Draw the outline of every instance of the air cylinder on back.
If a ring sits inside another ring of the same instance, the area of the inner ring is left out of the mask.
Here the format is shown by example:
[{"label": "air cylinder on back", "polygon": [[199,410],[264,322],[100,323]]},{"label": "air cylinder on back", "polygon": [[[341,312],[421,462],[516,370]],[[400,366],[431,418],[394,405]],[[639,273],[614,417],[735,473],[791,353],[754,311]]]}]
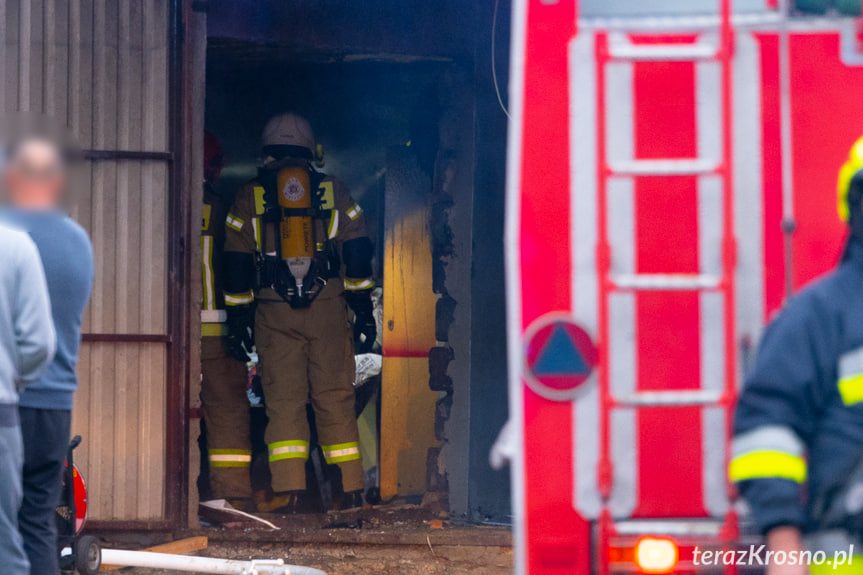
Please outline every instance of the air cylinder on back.
[{"label": "air cylinder on back", "polygon": [[302,167],[291,166],[280,169],[277,176],[279,206],[285,209],[280,225],[281,254],[296,282],[298,295],[303,296],[303,282],[310,268],[314,252],[312,225],[313,225],[311,209],[312,205],[310,177],[308,170]]}]

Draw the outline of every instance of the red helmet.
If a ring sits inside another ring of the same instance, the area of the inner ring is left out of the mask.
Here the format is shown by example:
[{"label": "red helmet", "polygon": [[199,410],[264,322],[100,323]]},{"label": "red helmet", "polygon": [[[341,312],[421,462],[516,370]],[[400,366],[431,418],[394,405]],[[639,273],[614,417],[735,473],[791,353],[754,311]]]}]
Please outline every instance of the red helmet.
[{"label": "red helmet", "polygon": [[214,184],[218,180],[221,171],[224,165],[224,158],[221,145],[217,137],[208,131],[205,131],[204,138],[204,180]]}]

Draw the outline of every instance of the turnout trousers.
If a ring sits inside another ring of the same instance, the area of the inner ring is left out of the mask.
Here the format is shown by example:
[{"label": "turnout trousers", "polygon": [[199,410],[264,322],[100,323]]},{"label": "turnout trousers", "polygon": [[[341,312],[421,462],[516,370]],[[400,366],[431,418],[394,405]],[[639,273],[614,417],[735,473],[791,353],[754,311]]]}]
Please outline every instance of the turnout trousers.
[{"label": "turnout trousers", "polygon": [[255,342],[261,361],[262,381],[269,423],[266,432],[273,489],[277,494],[306,489],[305,464],[309,456],[310,433],[306,409],[309,399],[314,411],[319,440],[326,462],[340,466],[344,492],[362,490],[364,483],[362,463],[358,445],[358,428],[355,415],[355,395],[353,385],[355,374],[353,340],[344,297],[317,298],[307,309],[294,309],[284,302],[258,301],[255,323]]},{"label": "turnout trousers", "polygon": [[247,373],[245,365],[228,354],[221,336],[203,336],[202,341],[201,361],[202,369],[202,384],[201,395],[203,414],[207,428],[207,446],[210,475],[211,492],[214,499],[231,498],[243,499],[251,497],[250,468],[252,456],[250,439],[249,404],[246,392]]}]

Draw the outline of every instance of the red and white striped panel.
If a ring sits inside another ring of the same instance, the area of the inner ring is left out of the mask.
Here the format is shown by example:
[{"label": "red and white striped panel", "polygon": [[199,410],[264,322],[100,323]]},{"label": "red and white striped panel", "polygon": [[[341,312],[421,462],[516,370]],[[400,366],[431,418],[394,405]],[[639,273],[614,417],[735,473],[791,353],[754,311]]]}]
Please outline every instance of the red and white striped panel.
[{"label": "red and white striped panel", "polygon": [[[605,121],[610,161],[681,157],[720,158],[720,71],[717,62],[619,62],[606,65],[606,108],[597,109],[596,35],[606,32],[576,29],[576,1],[516,0],[513,7],[506,235],[510,404],[517,444],[513,473],[517,573],[590,572],[590,523],[601,511],[597,476],[600,404],[595,382],[590,382],[574,402],[554,402],[534,394],[521,380],[523,335],[548,313],[565,313],[595,336],[598,326],[597,121]],[[792,276],[795,287],[833,266],[841,251],[843,226],[835,218],[834,176],[851,142],[863,133],[863,114],[857,113],[858,95],[863,92],[863,69],[842,61],[843,35],[823,27],[792,31],[789,42],[790,98],[782,99],[780,35],[774,30],[739,30],[735,37],[733,97],[734,230],[737,244],[735,335],[741,349],[738,379],[767,317],[783,303],[786,264],[781,222],[792,206],[782,200],[791,173],[793,209],[799,226],[793,240]],[[615,472],[609,507],[615,519],[720,517],[728,507],[725,479],[725,416],[718,407],[616,409],[610,435]],[[610,300],[609,373],[613,394],[652,390],[721,389],[725,378],[723,298],[714,293],[615,293]],[[608,221],[613,273],[721,273],[722,187],[718,176],[612,178],[608,183]],[[782,134],[793,134],[789,164],[783,165]],[[652,42],[652,38],[632,36],[627,41]],[[695,37],[679,36],[673,41],[690,43]],[[783,131],[783,105],[790,121]]]}]

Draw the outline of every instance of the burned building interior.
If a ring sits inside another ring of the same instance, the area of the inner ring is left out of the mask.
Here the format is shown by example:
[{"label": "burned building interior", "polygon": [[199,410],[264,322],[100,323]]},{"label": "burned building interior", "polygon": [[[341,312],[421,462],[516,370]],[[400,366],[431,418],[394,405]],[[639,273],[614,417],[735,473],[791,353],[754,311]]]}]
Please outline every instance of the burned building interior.
[{"label": "burned building interior", "polygon": [[374,245],[374,279],[383,292],[382,374],[361,392],[369,405],[359,417],[367,486],[371,500],[421,502],[449,512],[452,517],[472,521],[509,521],[509,478],[507,472],[490,469],[488,453],[507,416],[502,238],[506,121],[505,115],[509,6],[499,6],[495,22],[495,3],[370,1],[346,2],[213,0],[196,4],[197,16],[207,18],[205,129],[220,139],[226,163],[217,190],[228,203],[240,186],[254,176],[260,161],[260,133],[270,115],[293,110],[308,117],[325,152],[323,171],[344,181],[365,212],[367,229]]}]

